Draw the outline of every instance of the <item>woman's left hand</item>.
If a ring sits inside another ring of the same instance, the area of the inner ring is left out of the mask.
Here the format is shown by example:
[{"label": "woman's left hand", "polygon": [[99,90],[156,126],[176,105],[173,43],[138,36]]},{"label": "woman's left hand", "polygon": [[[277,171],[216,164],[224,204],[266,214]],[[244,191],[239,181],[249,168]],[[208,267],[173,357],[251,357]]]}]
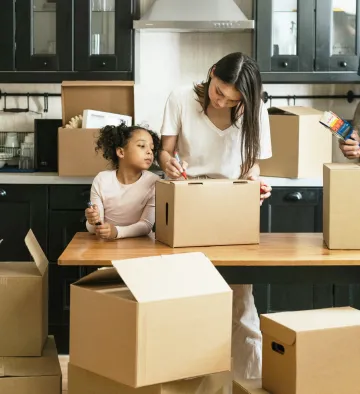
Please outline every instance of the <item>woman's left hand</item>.
[{"label": "woman's left hand", "polygon": [[271,195],[272,188],[268,185],[262,180],[254,176],[251,176],[247,178],[250,180],[254,180],[252,181],[260,180],[260,186],[261,190],[260,197],[260,205],[262,205],[265,199],[269,198]]},{"label": "woman's left hand", "polygon": [[103,223],[103,224],[96,226],[95,231],[97,236],[103,239],[115,239],[117,235],[117,230],[115,226],[109,223]]}]

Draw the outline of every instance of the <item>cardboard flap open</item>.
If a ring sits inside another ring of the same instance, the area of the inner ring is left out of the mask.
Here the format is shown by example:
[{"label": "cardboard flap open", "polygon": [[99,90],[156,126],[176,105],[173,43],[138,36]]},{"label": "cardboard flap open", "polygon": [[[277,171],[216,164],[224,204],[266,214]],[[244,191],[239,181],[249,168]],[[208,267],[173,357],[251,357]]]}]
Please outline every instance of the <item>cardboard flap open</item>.
[{"label": "cardboard flap open", "polygon": [[44,275],[48,265],[48,261],[43,251],[36,238],[31,229],[30,229],[27,234],[25,238],[25,243],[39,270],[42,275]]},{"label": "cardboard flap open", "polygon": [[78,115],[82,115],[85,109],[95,110],[108,112],[130,116],[134,119],[134,82],[130,81],[64,81],[62,84],[62,115],[63,125],[67,124],[71,118]]},{"label": "cardboard flap open", "polygon": [[120,281],[119,275],[115,268],[107,267],[104,269],[99,269],[81,278],[74,283],[75,286],[80,285],[99,285],[113,283],[119,283]]},{"label": "cardboard flap open", "polygon": [[41,357],[0,357],[0,377],[16,377],[39,376],[61,376],[61,370],[58,357],[55,341],[53,336],[49,336],[46,343]]},{"label": "cardboard flap open", "polygon": [[318,115],[318,116],[322,115],[322,112],[310,107],[298,106],[290,106],[286,107],[272,107],[268,109],[268,114],[271,115],[292,115],[299,116],[314,115]]},{"label": "cardboard flap open", "polygon": [[138,302],[147,302],[196,296],[213,294],[231,291],[230,287],[216,269],[209,259],[202,253],[185,253],[179,254],[115,261],[111,262]]},{"label": "cardboard flap open", "polygon": [[271,314],[267,315],[260,315],[260,324],[261,332],[279,341],[280,342],[290,346],[294,344],[296,340],[296,332],[293,330],[279,323],[270,317],[277,314]]}]

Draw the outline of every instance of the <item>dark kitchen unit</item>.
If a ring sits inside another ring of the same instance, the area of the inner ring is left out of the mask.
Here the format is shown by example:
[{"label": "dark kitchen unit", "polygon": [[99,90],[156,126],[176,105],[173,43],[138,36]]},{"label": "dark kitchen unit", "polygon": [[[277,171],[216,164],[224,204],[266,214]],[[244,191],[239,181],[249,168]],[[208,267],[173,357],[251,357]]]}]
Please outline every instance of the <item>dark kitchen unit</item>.
[{"label": "dark kitchen unit", "polygon": [[[90,184],[4,184],[0,184],[0,212],[4,222],[10,225],[0,227],[0,239],[3,239],[0,251],[0,260],[25,261],[29,259],[28,252],[23,243],[27,230],[31,227],[50,261],[49,270],[49,332],[55,335],[60,353],[68,353],[69,325],[69,310],[70,284],[85,274],[92,271],[95,267],[66,267],[57,265],[57,260],[76,232],[85,231],[85,204],[90,194]],[[261,207],[261,232],[322,232],[322,187],[274,187],[272,197]],[[289,310],[318,308],[336,305],[352,305],[360,308],[360,294],[358,286],[318,285],[308,285],[254,284],[255,301],[260,313]]]},{"label": "dark kitchen unit", "polygon": [[336,0],[293,0],[286,2],[278,0],[254,0],[254,10],[256,22],[256,35],[254,52],[262,73],[263,83],[360,83],[360,78],[357,73],[359,64],[360,44],[360,0],[353,0],[346,2],[336,2]]},{"label": "dark kitchen unit", "polygon": [[139,0],[114,0],[113,5],[100,8],[91,0],[43,0],[35,2],[31,0],[2,0],[0,8],[0,42],[2,50],[0,61],[0,82],[11,83],[60,83],[64,80],[134,80],[134,32],[132,28],[133,20],[139,17]]}]

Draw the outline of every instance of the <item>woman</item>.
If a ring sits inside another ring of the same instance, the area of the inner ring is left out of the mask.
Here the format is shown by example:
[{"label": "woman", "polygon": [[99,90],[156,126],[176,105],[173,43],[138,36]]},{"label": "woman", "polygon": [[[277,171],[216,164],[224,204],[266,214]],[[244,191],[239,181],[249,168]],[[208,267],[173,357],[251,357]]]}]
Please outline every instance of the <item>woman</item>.
[{"label": "woman", "polygon": [[[255,61],[242,53],[232,53],[223,58],[210,68],[206,82],[194,86],[177,89],[170,94],[166,105],[161,133],[163,150],[159,154],[160,165],[170,179],[180,179],[182,169],[186,169],[189,178],[206,177],[204,178],[254,179],[259,176],[260,172],[257,160],[269,158],[272,154],[269,121],[267,111],[261,99],[262,85],[259,69]],[[232,287],[234,292],[233,319],[233,343],[232,348],[236,378],[261,378],[261,333],[259,327],[259,321],[252,293],[252,285],[237,285]],[[270,196],[271,188],[262,182],[261,202]],[[181,167],[173,155],[175,148],[183,161]]]}]

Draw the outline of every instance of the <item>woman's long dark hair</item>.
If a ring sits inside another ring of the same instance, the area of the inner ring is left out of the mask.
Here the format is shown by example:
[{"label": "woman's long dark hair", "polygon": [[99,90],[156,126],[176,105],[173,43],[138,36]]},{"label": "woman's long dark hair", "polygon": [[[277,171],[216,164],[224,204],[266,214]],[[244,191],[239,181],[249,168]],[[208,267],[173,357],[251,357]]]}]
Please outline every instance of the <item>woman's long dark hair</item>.
[{"label": "woman's long dark hair", "polygon": [[262,89],[262,84],[260,72],[257,63],[250,57],[240,52],[236,52],[228,55],[219,60],[208,72],[207,80],[200,84],[194,86],[194,90],[197,95],[199,102],[202,106],[206,115],[210,101],[208,92],[211,81],[211,71],[218,78],[225,83],[233,85],[241,94],[241,99],[238,105],[231,109],[231,125],[238,126],[239,119],[243,114],[242,123],[242,133],[241,154],[242,160],[241,177],[244,177],[254,165],[258,156],[260,149],[260,132],[259,119]]}]

